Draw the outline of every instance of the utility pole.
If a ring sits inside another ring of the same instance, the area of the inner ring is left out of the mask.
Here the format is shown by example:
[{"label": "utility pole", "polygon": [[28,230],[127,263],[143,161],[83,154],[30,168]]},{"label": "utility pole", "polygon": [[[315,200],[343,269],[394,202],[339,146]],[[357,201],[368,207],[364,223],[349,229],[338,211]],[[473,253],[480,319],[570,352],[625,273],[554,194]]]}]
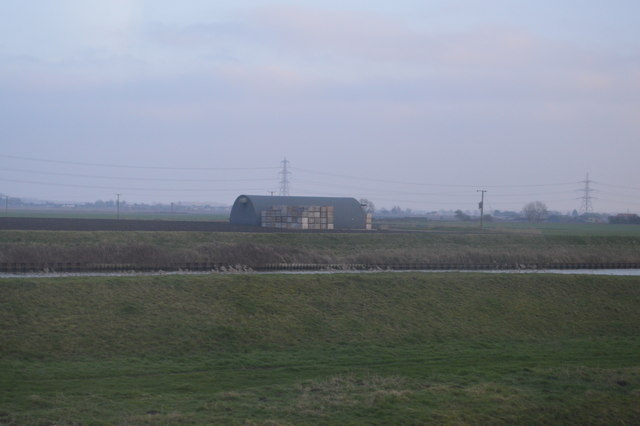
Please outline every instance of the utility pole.
[{"label": "utility pole", "polygon": [[171,215],[175,214],[174,213],[174,202],[171,202]]},{"label": "utility pole", "polygon": [[280,184],[280,196],[289,196],[289,174],[291,173],[288,169],[289,162],[285,157],[283,161],[281,161],[282,169],[279,173],[281,177]]},{"label": "utility pole", "polygon": [[122,195],[118,193],[117,196],[117,218],[119,221],[120,215],[120,195]]},{"label": "utility pole", "polygon": [[476,191],[481,193],[481,200],[479,204],[480,214],[481,212],[480,223],[480,227],[482,230],[483,226],[483,220],[484,200],[484,193],[488,191],[486,190],[478,190]]},{"label": "utility pole", "polygon": [[8,216],[8,210],[9,200],[9,196],[6,196],[5,199],[5,216],[9,217]]}]

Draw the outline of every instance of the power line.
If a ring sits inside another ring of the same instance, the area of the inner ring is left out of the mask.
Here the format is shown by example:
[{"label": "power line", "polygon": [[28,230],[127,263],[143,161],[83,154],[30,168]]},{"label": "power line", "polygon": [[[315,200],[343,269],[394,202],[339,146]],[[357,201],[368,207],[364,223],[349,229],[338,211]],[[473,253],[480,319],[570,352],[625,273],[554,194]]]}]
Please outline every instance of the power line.
[{"label": "power line", "polygon": [[[413,185],[422,186],[448,187],[469,188],[474,188],[478,186],[474,184],[442,184],[419,182],[399,181],[356,176],[330,173],[292,167],[291,169],[299,172],[348,179],[392,184]],[[500,185],[483,185],[484,187],[493,188],[511,188],[534,187],[561,186],[574,185],[578,182],[573,181],[569,182],[562,182],[538,184]]]},{"label": "power line", "polygon": [[[422,196],[434,196],[459,197],[472,194],[472,192],[467,190],[440,192],[427,192],[405,191],[394,189],[385,190],[380,188],[375,188],[375,193],[400,194]],[[361,191],[372,191],[372,187],[357,186],[334,183],[333,184],[329,183],[314,181],[303,179],[296,179],[296,182],[309,184],[312,187],[323,187],[332,188],[351,189]],[[512,197],[535,196],[554,194],[573,194],[575,190],[567,190],[565,191],[552,191],[532,193],[502,193],[498,192],[494,193],[494,196],[499,197]]]},{"label": "power line", "polygon": [[[638,199],[638,196],[636,195],[629,197],[629,194],[616,192],[614,191],[598,191],[600,195],[601,194],[605,194],[603,195],[607,197],[609,196],[626,198],[627,197],[631,198]],[[603,200],[603,198],[599,196],[597,200]]]},{"label": "power line", "polygon": [[[30,161],[83,166],[151,170],[199,170],[220,171],[243,170],[270,170],[279,169],[276,167],[230,167],[226,168],[204,167],[174,167],[130,165],[84,162],[77,162],[0,154],[0,157]],[[382,183],[438,187],[474,188],[476,184],[444,184],[407,181],[399,181],[330,173],[287,166],[291,163],[285,158],[280,164],[281,186],[285,177],[282,172],[286,169],[287,175],[291,175],[291,170],[312,174],[349,179]],[[122,180],[142,180],[195,182],[199,181],[222,182],[245,181],[258,180],[263,181],[269,179],[169,179],[147,178],[131,178],[111,177],[95,175],[71,174],[58,173],[58,175],[65,175],[78,177],[107,178]],[[575,185],[575,182],[563,182],[536,184],[528,184],[482,185],[489,188],[513,188]],[[29,172],[41,174],[50,173],[54,176],[54,172],[35,172],[22,169],[4,169],[14,171]],[[286,175],[286,186],[291,182]],[[627,188],[640,190],[640,188]]]},{"label": "power line", "polygon": [[640,191],[640,187],[636,187],[623,185],[619,185],[601,182],[602,181],[592,181],[592,182],[597,184],[600,185],[612,187],[616,188],[627,189],[633,190]]},{"label": "power line", "polygon": [[[61,176],[102,179],[120,181],[132,181],[182,183],[188,183],[211,182],[215,183],[256,182],[275,181],[277,178],[264,178],[254,179],[250,178],[236,179],[211,179],[207,178],[197,179],[148,178],[142,177],[130,177],[99,175],[55,172],[49,172],[33,170],[9,168],[3,168],[0,172],[15,172],[51,176]],[[395,190],[384,190],[380,188],[375,188],[375,194],[400,194],[420,196],[453,197],[462,197],[471,195],[471,191],[424,192]],[[301,179],[297,179],[296,182],[311,185],[310,187],[318,187],[348,189],[366,192],[371,191],[371,187],[348,185]],[[571,191],[550,191],[542,193],[505,193],[495,192],[493,198],[535,196],[543,196],[555,194],[563,194],[573,192]],[[22,181],[25,183],[31,182],[29,181]]]},{"label": "power line", "polygon": [[117,164],[99,163],[79,162],[60,160],[56,160],[37,158],[0,154],[0,157],[7,158],[29,161],[49,163],[73,165],[97,167],[114,168],[140,169],[157,170],[219,170],[223,171],[234,170],[271,170],[278,169],[275,167],[236,167],[232,168],[208,167],[177,167],[155,166],[125,165]]},{"label": "power line", "polygon": [[96,175],[56,172],[49,172],[34,170],[7,168],[3,168],[0,172],[11,172],[26,173],[42,175],[58,176],[77,177],[86,178],[105,179],[127,181],[144,181],[167,182],[237,182],[261,182],[271,180],[277,180],[274,178],[254,178],[232,179],[210,179],[210,178],[194,179],[155,178],[133,177]]},{"label": "power line", "polygon": [[[279,169],[278,176],[280,187],[279,195],[290,195],[291,170],[301,173],[327,177],[314,180],[297,179],[296,181],[306,185],[307,192],[333,192],[327,196],[333,196],[351,190],[360,192],[370,198],[415,204],[418,200],[402,200],[395,197],[384,197],[385,194],[417,197],[434,197],[429,200],[421,200],[421,203],[436,204],[464,204],[477,185],[438,183],[381,179],[373,177],[337,174],[314,170],[292,167],[286,158],[280,162],[282,167],[171,167],[80,162],[0,154],[0,158],[65,165],[112,168],[169,171],[254,171]],[[197,189],[193,188],[177,189],[162,187],[126,187],[124,182],[209,183],[237,183],[238,187],[247,182],[273,183],[277,178],[209,178],[195,179],[191,178],[141,177],[111,176],[107,174],[89,174],[66,172],[53,172],[20,168],[2,168],[0,172],[15,173],[8,175],[13,178],[17,172],[34,175],[69,177],[83,183],[63,183],[64,179],[54,179],[47,181],[32,179],[4,179],[0,177],[0,181],[20,183],[36,185],[110,190],[119,192],[132,191],[164,192],[168,193],[181,192],[223,193],[258,191],[267,193],[270,188],[242,188],[238,190],[231,188],[213,188]],[[593,211],[594,192],[611,197],[602,201],[626,204],[637,204],[632,201],[620,201],[614,199],[627,197],[624,190],[633,191],[640,191],[640,187],[614,184],[591,180],[588,173],[584,181],[526,184],[482,185],[492,191],[492,201],[498,205],[521,204],[517,202],[499,202],[510,197],[545,197],[557,194],[575,193],[575,184],[582,184],[580,210],[585,213]],[[85,184],[82,178],[112,180],[112,185],[95,185]],[[516,193],[514,188],[539,188],[546,192]],[[344,191],[316,191],[315,188],[336,188]],[[594,185],[612,188],[611,190],[597,191]],[[563,186],[574,185],[574,191],[563,191]],[[552,200],[545,199],[545,202],[566,202],[570,199]],[[437,191],[419,191],[428,187]],[[351,185],[353,181],[363,183],[360,185]],[[500,192],[512,187],[514,191]],[[404,190],[399,190],[400,185],[405,185]],[[340,196],[350,196],[354,194],[340,194]],[[549,192],[541,188],[550,188]],[[446,202],[442,198],[451,198]],[[575,194],[571,199],[575,201]],[[439,192],[436,188],[442,188]]]},{"label": "power line", "polygon": [[640,201],[639,201],[619,200],[607,198],[599,198],[599,200],[607,202],[625,205],[631,205],[640,206]]},{"label": "power line", "polygon": [[[121,187],[115,186],[103,186],[93,185],[73,184],[69,184],[46,182],[26,180],[20,180],[0,178],[0,181],[48,186],[67,187],[93,189],[102,189],[120,191],[120,190],[133,191],[143,191],[166,192],[239,192],[235,189],[226,189],[206,188],[200,189],[188,188],[184,189],[158,188]],[[265,191],[265,187],[261,188],[243,188],[244,191]]]},{"label": "power line", "polygon": [[[381,193],[398,194],[430,196],[434,195],[453,196],[457,196],[471,193],[468,191],[443,192],[431,193],[427,193],[411,191],[405,191],[393,189],[394,190],[384,190],[379,188],[375,188],[375,193]],[[332,188],[351,189],[361,191],[372,191],[371,187],[356,186],[333,183],[320,182],[316,181],[311,181],[303,179],[296,179],[296,183],[305,183],[314,186]]]}]

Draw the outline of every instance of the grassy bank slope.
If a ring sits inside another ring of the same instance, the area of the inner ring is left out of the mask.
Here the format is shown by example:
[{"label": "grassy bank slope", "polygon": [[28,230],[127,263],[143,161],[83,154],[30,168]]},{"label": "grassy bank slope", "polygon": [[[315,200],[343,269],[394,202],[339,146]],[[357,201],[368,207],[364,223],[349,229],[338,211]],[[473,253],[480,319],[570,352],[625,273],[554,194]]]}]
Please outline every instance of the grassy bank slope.
[{"label": "grassy bank slope", "polygon": [[423,274],[340,274],[336,275],[190,276],[114,278],[77,278],[42,280],[4,280],[0,282],[3,301],[2,323],[6,326],[0,332],[7,349],[21,358],[42,355],[67,357],[156,354],[174,355],[207,353],[215,351],[286,348],[316,344],[403,344],[438,339],[474,339],[486,337],[494,339],[526,339],[640,335],[640,279],[595,276]]},{"label": "grassy bank slope", "polygon": [[640,340],[640,278],[535,275],[411,274],[186,276],[118,278],[22,279],[0,281],[0,422],[22,424],[120,423],[125,424],[244,423],[466,423],[632,423],[640,420]]}]

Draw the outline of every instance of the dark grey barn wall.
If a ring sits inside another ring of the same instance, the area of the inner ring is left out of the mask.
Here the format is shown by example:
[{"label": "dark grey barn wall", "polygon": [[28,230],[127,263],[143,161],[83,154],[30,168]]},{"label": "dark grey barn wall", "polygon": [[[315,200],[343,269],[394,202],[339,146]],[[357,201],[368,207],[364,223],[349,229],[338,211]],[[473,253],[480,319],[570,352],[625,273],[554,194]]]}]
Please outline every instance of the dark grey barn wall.
[{"label": "dark grey barn wall", "polygon": [[[260,226],[261,222],[261,212],[257,212],[249,197],[241,195],[237,198],[232,207],[230,215],[230,224],[243,225]],[[240,202],[241,197],[245,197],[249,200],[245,203]]]},{"label": "dark grey barn wall", "polygon": [[[277,196],[266,196],[240,195],[236,200],[231,211],[230,222],[231,224],[260,226],[262,211],[276,205],[309,206],[334,206],[334,221],[335,229],[364,229],[366,225],[366,215],[359,203],[356,199],[343,197],[303,197],[291,196],[287,197]],[[247,197],[247,202],[243,204],[240,201],[242,197]]]}]

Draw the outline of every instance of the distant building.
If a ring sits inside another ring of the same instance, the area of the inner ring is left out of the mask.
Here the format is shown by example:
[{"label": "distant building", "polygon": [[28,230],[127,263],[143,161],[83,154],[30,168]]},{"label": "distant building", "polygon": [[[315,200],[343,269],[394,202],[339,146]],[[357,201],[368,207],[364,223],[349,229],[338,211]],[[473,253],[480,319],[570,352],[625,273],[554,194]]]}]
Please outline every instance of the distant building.
[{"label": "distant building", "polygon": [[345,229],[371,229],[371,215],[367,215],[361,205],[355,198],[331,197],[275,196],[241,195],[236,199],[231,210],[230,219],[231,224],[269,227],[287,229],[314,229],[318,230]]}]

